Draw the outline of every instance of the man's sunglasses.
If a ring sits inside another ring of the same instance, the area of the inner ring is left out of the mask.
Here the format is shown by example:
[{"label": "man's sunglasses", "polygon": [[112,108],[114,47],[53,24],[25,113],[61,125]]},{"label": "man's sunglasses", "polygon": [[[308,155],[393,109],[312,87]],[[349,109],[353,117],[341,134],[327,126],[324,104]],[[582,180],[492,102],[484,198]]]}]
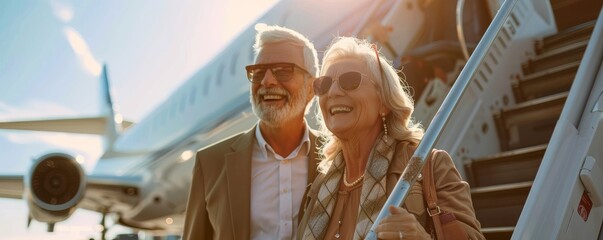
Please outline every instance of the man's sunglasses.
[{"label": "man's sunglasses", "polygon": [[247,73],[247,77],[250,82],[255,83],[260,83],[264,78],[268,69],[269,69],[276,80],[280,82],[285,82],[291,80],[293,76],[295,68],[297,68],[301,70],[305,73],[309,74],[309,72],[303,68],[293,63],[270,63],[268,64],[261,64],[249,65],[245,67]]},{"label": "man's sunglasses", "polygon": [[[361,85],[362,79],[366,76],[358,72],[351,71],[341,74],[337,80],[339,86],[342,90],[349,91],[357,89]],[[329,90],[335,80],[333,77],[327,76],[323,76],[316,79],[313,84],[314,91],[315,95],[320,96],[326,94]]]}]

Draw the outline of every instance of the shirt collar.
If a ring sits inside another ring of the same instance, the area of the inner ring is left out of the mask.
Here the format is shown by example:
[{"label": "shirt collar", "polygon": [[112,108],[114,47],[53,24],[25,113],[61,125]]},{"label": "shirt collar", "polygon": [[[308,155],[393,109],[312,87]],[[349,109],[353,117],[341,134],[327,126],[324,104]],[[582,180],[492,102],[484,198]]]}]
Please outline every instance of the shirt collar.
[{"label": "shirt collar", "polygon": [[304,124],[304,134],[301,141],[294,151],[288,156],[283,157],[274,152],[273,148],[267,143],[262,134],[260,128],[259,121],[256,125],[255,134],[259,149],[262,155],[262,159],[267,159],[268,150],[272,152],[277,160],[283,160],[287,158],[292,158],[297,156],[301,150],[303,150],[303,154],[308,155],[310,149],[310,145],[309,130],[308,126]]}]

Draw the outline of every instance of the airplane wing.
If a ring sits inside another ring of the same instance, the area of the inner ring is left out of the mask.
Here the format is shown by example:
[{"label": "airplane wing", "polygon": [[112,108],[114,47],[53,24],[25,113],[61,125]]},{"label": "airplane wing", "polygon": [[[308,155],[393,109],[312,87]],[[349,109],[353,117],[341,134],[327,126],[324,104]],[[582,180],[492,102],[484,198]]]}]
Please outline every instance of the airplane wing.
[{"label": "airplane wing", "polygon": [[[14,121],[0,122],[0,129],[22,130],[60,132],[69,133],[91,134],[102,135],[106,133],[107,121],[106,117],[101,116],[99,117],[94,117],[54,119],[36,120]],[[133,122],[127,121],[120,122],[125,129],[134,124]]]},{"label": "airplane wing", "polygon": [[82,208],[94,211],[101,212],[109,210],[113,212],[121,210],[130,209],[138,203],[140,199],[140,185],[143,181],[141,176],[99,176],[91,175],[86,178],[87,185],[86,192],[83,200],[79,207]]},{"label": "airplane wing", "polygon": [[35,119],[11,121],[0,121],[0,129],[39,131],[88,134],[102,135],[109,139],[109,145],[112,145],[114,140],[123,130],[134,124],[132,122],[123,120],[122,116],[115,111],[110,91],[107,66],[103,65],[102,71],[100,78],[101,114],[98,116],[91,117]]},{"label": "airplane wing", "polygon": [[4,175],[0,176],[0,198],[5,198],[22,199],[23,191],[23,176],[15,175]]}]

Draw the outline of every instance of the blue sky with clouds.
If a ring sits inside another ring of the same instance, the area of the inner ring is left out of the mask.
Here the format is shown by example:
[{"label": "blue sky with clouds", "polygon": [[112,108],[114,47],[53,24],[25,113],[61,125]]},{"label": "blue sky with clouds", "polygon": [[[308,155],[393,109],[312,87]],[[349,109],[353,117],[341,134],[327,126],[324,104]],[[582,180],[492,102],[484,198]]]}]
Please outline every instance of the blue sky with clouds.
[{"label": "blue sky with clouds", "polygon": [[[0,122],[21,119],[91,116],[99,114],[100,101],[98,76],[103,63],[107,63],[114,101],[126,120],[139,121],[198,69],[210,60],[230,42],[234,37],[275,4],[277,0],[244,1],[240,0],[206,1],[150,1],[138,0],[126,1],[114,0],[92,1],[58,0],[32,0],[28,1],[0,1]],[[28,170],[32,158],[54,150],[59,150],[84,156],[86,160],[84,164],[85,170],[91,171],[102,150],[100,138],[95,136],[53,133],[46,133],[0,130],[0,174],[21,174]],[[100,220],[99,214],[80,209],[66,222],[56,225],[57,233],[46,234],[44,224],[34,222],[28,231],[26,227],[27,210],[25,201],[0,199],[0,239],[86,239],[99,236],[96,225]],[[110,229],[110,235],[127,230],[116,227]]]}]

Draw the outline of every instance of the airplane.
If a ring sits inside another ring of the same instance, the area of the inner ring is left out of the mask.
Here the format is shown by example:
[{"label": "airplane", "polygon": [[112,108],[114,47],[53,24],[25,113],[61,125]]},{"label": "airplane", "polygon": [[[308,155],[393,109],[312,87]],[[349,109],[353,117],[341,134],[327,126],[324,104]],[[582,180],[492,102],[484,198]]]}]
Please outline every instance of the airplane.
[{"label": "airplane", "polygon": [[[483,232],[488,239],[566,239],[573,237],[592,239],[600,235],[603,219],[603,182],[602,151],[596,148],[602,143],[603,90],[602,57],[603,31],[602,0],[551,1],[501,0],[462,1],[387,0],[377,1],[345,0],[323,1],[282,0],[256,22],[286,26],[306,34],[320,51],[324,50],[335,36],[359,36],[376,42],[395,66],[404,72],[406,80],[414,88],[415,118],[427,127],[457,81],[471,80],[436,144],[450,153],[463,178],[470,183],[474,207]],[[250,108],[248,84],[243,66],[253,63],[254,23],[236,38],[214,59],[204,66],[139,123],[126,122],[114,109],[109,88],[108,69],[104,67],[101,75],[103,108],[101,116],[96,118],[31,120],[0,122],[0,129],[9,129],[96,134],[103,135],[105,150],[91,173],[84,173],[75,157],[61,152],[51,153],[37,158],[28,174],[21,176],[0,176],[0,197],[23,199],[28,202],[31,218],[52,225],[68,218],[77,207],[115,216],[121,225],[156,233],[181,234],[195,151],[231,135],[251,128],[257,121]]]}]

